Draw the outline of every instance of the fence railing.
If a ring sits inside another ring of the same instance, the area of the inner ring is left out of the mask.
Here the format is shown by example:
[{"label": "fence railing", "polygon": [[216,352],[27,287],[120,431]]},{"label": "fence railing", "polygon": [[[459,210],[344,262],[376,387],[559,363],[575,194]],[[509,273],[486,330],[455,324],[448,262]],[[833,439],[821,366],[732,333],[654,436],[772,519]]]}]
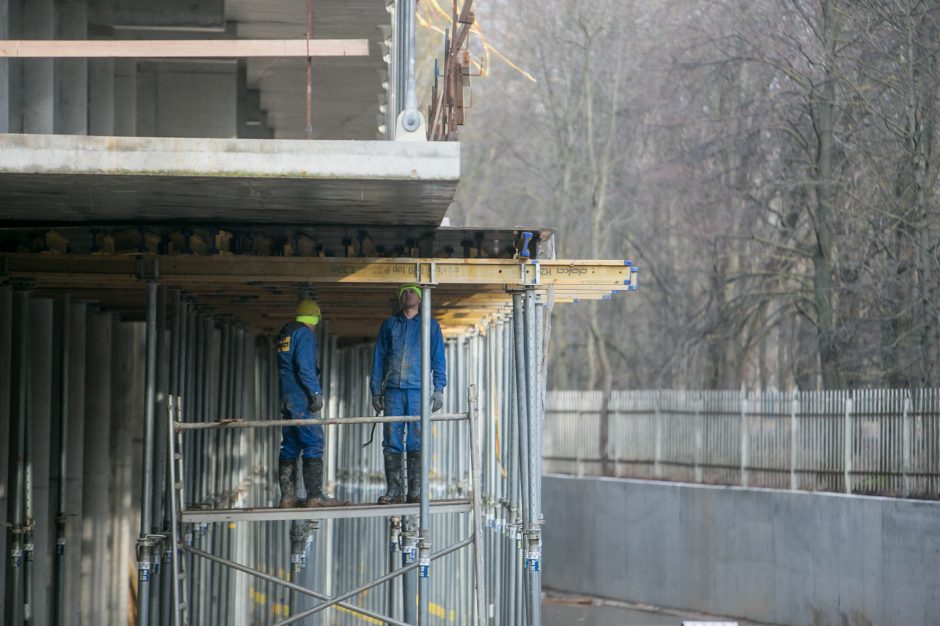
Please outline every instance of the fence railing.
[{"label": "fence railing", "polygon": [[617,391],[611,395],[606,420],[602,420],[602,392],[557,391],[546,394],[543,446],[544,472],[646,478],[715,484],[926,498],[940,498],[940,389],[909,390],[870,390],[807,392],[654,391]]}]

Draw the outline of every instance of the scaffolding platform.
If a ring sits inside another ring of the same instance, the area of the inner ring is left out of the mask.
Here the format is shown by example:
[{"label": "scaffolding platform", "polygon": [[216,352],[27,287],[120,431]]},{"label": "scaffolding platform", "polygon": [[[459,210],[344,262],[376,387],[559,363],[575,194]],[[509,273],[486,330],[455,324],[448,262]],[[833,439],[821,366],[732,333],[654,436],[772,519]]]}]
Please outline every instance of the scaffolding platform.
[{"label": "scaffolding platform", "polygon": [[[327,507],[282,509],[276,508],[215,509],[207,510],[187,510],[181,514],[181,522],[188,523],[253,522],[262,521],[342,519],[370,517],[398,517],[419,514],[419,502],[394,505],[364,504],[353,504]],[[472,511],[470,499],[448,499],[446,500],[431,500],[430,505],[430,513],[464,513]]]}]

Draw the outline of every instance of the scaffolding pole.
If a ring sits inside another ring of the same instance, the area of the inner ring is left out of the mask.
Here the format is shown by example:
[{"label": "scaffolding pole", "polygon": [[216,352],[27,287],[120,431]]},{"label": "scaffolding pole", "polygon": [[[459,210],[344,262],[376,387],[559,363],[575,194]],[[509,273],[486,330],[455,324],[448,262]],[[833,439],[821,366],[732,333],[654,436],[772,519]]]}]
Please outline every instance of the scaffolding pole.
[{"label": "scaffolding pole", "polygon": [[56,520],[55,585],[53,596],[55,625],[64,625],[66,621],[65,585],[66,581],[66,535],[67,505],[69,402],[69,377],[71,297],[67,294],[59,301],[59,347],[57,355],[58,361],[59,404],[58,411],[58,464],[59,486],[57,497],[58,509]]},{"label": "scaffolding pole", "polygon": [[150,585],[153,541],[151,535],[153,515],[153,471],[157,362],[157,282],[151,281],[147,284],[148,292],[146,326],[146,342],[144,434],[142,450],[142,469],[140,534],[137,545],[137,568],[138,572],[137,607],[138,623],[142,626],[148,626],[150,618]]},{"label": "scaffolding pole", "polygon": [[419,568],[419,626],[430,626],[429,600],[430,586],[430,552],[431,548],[429,495],[430,491],[429,473],[431,462],[430,398],[432,389],[431,380],[430,346],[431,312],[431,287],[426,285],[422,287],[421,310],[421,377],[420,381],[421,401],[421,481],[418,554]]},{"label": "scaffolding pole", "polygon": [[525,289],[525,348],[526,394],[528,433],[527,447],[529,451],[527,485],[529,492],[528,503],[529,509],[526,533],[526,569],[531,611],[529,615],[529,625],[534,626],[541,626],[541,539],[540,508],[540,453],[539,440],[541,427],[539,405],[539,347],[536,299],[534,289]]}]

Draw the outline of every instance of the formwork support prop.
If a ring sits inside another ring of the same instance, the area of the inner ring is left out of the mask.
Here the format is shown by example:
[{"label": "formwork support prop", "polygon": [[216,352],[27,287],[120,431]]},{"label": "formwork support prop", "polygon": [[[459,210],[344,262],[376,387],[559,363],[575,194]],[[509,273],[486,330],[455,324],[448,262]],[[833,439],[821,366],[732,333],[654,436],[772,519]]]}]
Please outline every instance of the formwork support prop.
[{"label": "formwork support prop", "polygon": [[431,541],[430,534],[429,477],[431,461],[430,395],[432,390],[430,357],[431,299],[432,288],[425,284],[422,288],[421,311],[421,377],[420,381],[421,393],[421,477],[420,508],[418,542],[419,603],[419,626],[430,626],[429,600],[430,586],[430,561]]},{"label": "formwork support prop", "polygon": [[28,492],[30,487],[27,474],[29,385],[28,364],[30,290],[24,286],[18,286],[13,295],[12,332],[11,406],[9,472],[9,494],[7,518],[11,528],[10,557],[6,578],[4,610],[4,624],[23,624],[28,599],[26,559],[26,546],[28,542]]},{"label": "formwork support prop", "polygon": [[149,281],[146,322],[145,390],[144,399],[145,404],[142,470],[140,535],[137,542],[137,563],[138,575],[137,606],[138,625],[148,626],[150,617],[150,585],[154,544],[154,539],[151,533],[153,517],[153,471],[157,370],[157,316],[158,286],[155,281]]},{"label": "formwork support prop", "polygon": [[58,360],[59,405],[58,410],[58,473],[59,477],[58,502],[58,511],[56,519],[56,536],[54,592],[53,597],[56,624],[62,625],[66,623],[65,585],[66,581],[66,541],[68,457],[69,394],[68,379],[69,375],[70,329],[71,305],[70,296],[67,294],[60,299],[59,314],[59,350],[56,356]]},{"label": "formwork support prop", "polygon": [[540,486],[541,466],[540,441],[541,425],[539,372],[540,368],[539,352],[538,309],[535,291],[527,287],[525,291],[525,356],[527,420],[528,440],[526,444],[529,451],[528,458],[527,487],[529,491],[525,546],[525,562],[530,603],[529,624],[533,626],[541,626],[541,517]]}]

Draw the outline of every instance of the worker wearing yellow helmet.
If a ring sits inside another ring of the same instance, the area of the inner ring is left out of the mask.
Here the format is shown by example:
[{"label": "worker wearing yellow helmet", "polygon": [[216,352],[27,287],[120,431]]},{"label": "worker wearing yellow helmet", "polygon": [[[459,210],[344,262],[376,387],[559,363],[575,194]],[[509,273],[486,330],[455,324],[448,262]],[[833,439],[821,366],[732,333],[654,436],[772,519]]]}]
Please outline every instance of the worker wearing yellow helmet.
[{"label": "worker wearing yellow helmet", "polygon": [[[283,419],[311,419],[316,418],[323,405],[317,360],[318,344],[314,329],[320,320],[320,307],[313,299],[303,298],[297,306],[295,320],[285,325],[277,336],[276,344]],[[302,475],[307,497],[303,505],[309,508],[341,504],[323,493],[322,482],[323,427],[319,425],[283,427],[278,469],[281,498],[279,504],[280,508],[292,508],[298,506],[297,487],[297,458],[302,455]]]},{"label": "worker wearing yellow helmet", "polygon": [[[419,415],[421,410],[421,322],[420,307],[422,292],[417,284],[406,284],[397,289],[399,311],[383,322],[375,345],[370,386],[373,408],[387,416]],[[419,501],[421,488],[421,431],[420,422],[385,424],[383,430],[383,445],[387,491],[377,502],[384,504]],[[433,390],[431,401],[432,412],[440,410],[443,404],[443,390],[446,385],[446,366],[443,336],[438,321],[430,319],[430,350]],[[407,497],[404,490],[402,472],[403,456],[407,452]]]}]

